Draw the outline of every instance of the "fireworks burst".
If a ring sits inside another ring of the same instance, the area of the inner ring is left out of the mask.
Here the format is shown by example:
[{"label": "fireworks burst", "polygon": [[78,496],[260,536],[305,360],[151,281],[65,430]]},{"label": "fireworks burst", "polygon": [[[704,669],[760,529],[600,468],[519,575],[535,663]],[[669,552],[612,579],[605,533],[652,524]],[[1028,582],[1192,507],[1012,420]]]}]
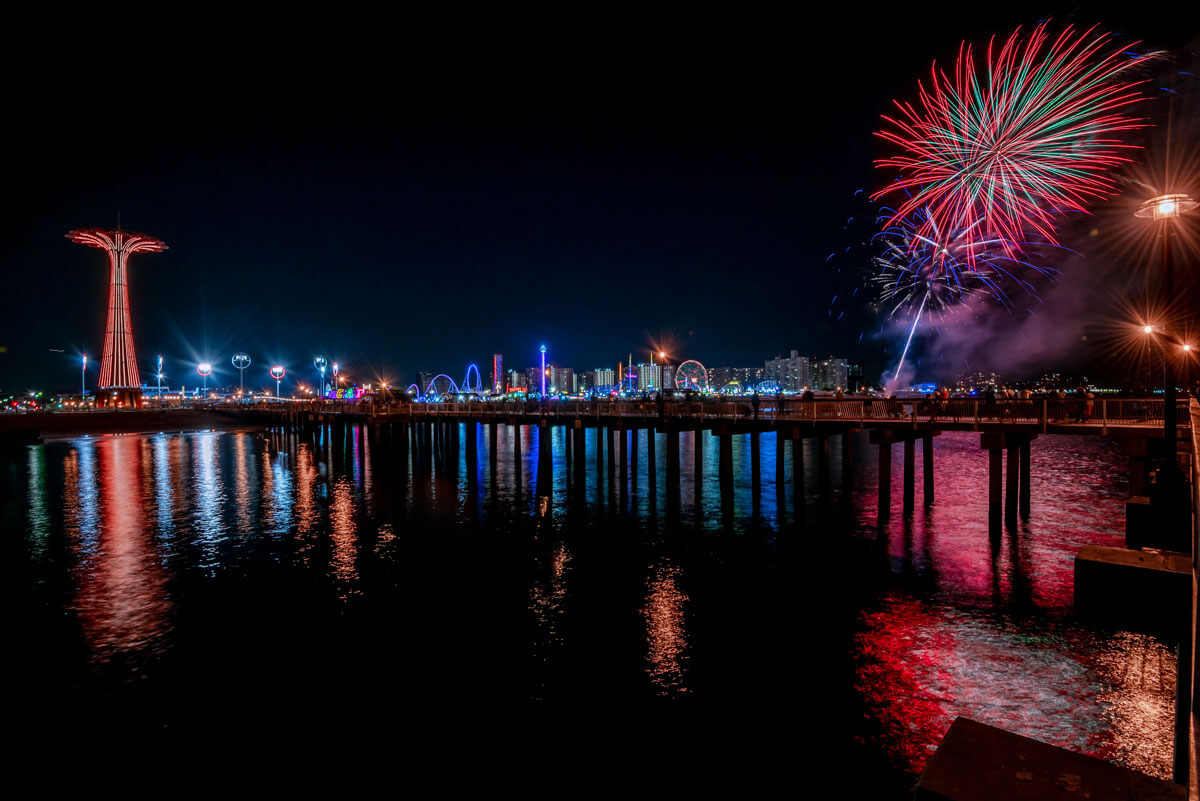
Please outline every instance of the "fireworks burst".
[{"label": "fireworks burst", "polygon": [[926,210],[919,210],[910,217],[898,218],[896,210],[883,208],[878,220],[885,228],[872,239],[882,250],[872,261],[875,271],[872,280],[878,287],[878,298],[889,306],[888,317],[916,308],[893,380],[898,380],[917,328],[926,311],[941,313],[975,295],[986,295],[1010,310],[1013,306],[1012,293],[1019,290],[1036,297],[1038,280],[1051,278],[1059,272],[1056,268],[1025,258],[1021,254],[1049,247],[1066,250],[1035,235],[1028,235],[1015,242],[976,234],[979,221],[963,229],[948,234],[941,232]]},{"label": "fireworks burst", "polygon": [[[952,76],[933,65],[929,85],[919,84],[919,103],[895,103],[901,114],[884,118],[892,127],[876,133],[899,148],[902,154],[877,161],[878,166],[900,169],[900,179],[872,196],[877,198],[901,191],[909,194],[888,222],[889,227],[920,214],[916,235],[936,241],[939,232],[957,231],[966,245],[977,239],[995,242],[1009,255],[1031,232],[1044,241],[1055,243],[1054,215],[1083,209],[1088,202],[1111,195],[1116,188],[1107,171],[1129,160],[1125,153],[1133,147],[1114,136],[1145,125],[1124,110],[1141,98],[1137,83],[1124,79],[1131,66],[1149,58],[1112,45],[1109,37],[1092,28],[1077,36],[1070,26],[1052,40],[1043,22],[1025,39],[1018,28],[997,51],[995,39],[989,42],[983,62],[978,65],[971,45],[962,44]],[[979,252],[969,245],[963,253],[970,264]]]}]

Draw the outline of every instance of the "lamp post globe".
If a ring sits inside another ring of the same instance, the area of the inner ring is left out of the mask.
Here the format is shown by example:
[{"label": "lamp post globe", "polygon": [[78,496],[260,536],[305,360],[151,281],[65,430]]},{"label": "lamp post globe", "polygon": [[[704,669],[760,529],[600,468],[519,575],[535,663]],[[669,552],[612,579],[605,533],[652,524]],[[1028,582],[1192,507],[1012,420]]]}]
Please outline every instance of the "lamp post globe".
[{"label": "lamp post globe", "polygon": [[197,367],[197,373],[203,377],[203,388],[206,396],[207,392],[207,377],[212,374],[213,369],[211,363],[205,362],[201,362]]},{"label": "lamp post globe", "polygon": [[277,382],[277,392],[276,397],[280,398],[280,382],[286,373],[284,368],[280,365],[275,365],[270,368],[269,373]]}]

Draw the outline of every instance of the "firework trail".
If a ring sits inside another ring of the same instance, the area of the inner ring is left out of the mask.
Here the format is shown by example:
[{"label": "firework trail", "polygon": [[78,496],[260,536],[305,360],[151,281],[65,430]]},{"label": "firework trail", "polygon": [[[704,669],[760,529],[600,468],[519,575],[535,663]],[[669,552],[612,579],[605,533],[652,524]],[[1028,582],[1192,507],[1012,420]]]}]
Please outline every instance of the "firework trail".
[{"label": "firework trail", "polygon": [[922,213],[918,234],[932,238],[939,231],[960,231],[968,238],[993,239],[1010,250],[1031,233],[1048,242],[1055,243],[1054,215],[1083,209],[1088,202],[1113,194],[1116,186],[1106,172],[1130,159],[1124,154],[1133,147],[1114,135],[1145,126],[1141,119],[1126,115],[1126,108],[1142,98],[1137,83],[1125,79],[1130,67],[1152,57],[1132,55],[1094,27],[1078,35],[1069,26],[1053,40],[1042,22],[1025,38],[1018,28],[1001,47],[992,39],[980,64],[971,45],[961,45],[952,75],[933,65],[928,85],[919,83],[917,104],[895,102],[900,114],[883,118],[891,125],[876,134],[896,146],[900,154],[877,161],[877,166],[899,169],[900,179],[871,196],[878,198],[902,191],[909,196],[896,208],[889,225]]},{"label": "firework trail", "polygon": [[[919,210],[910,217],[899,219],[895,210],[882,207],[877,221],[885,227],[873,239],[881,253],[872,260],[875,270],[872,280],[879,286],[878,298],[890,306],[887,313],[890,318],[916,307],[900,360],[892,380],[897,381],[920,322],[926,311],[941,313],[975,295],[986,296],[1008,309],[1013,309],[1012,293],[1018,290],[1036,296],[1039,280],[1053,278],[1059,271],[1041,262],[1044,249],[1068,250],[1033,234],[1014,241],[977,234],[980,221],[950,234],[943,234],[925,210]],[[1027,253],[1039,258],[1038,262],[1026,257]]]}]

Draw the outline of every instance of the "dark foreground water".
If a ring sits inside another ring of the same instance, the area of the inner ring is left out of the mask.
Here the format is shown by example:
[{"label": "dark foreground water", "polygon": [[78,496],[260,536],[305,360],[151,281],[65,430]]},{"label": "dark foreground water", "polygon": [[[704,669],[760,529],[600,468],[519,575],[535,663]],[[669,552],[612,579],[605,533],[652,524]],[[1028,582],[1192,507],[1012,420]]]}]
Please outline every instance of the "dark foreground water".
[{"label": "dark foreground water", "polygon": [[1083,543],[1121,544],[1123,463],[1112,443],[1098,438],[1041,437],[1033,445],[1033,516],[995,542],[986,529],[986,457],[975,434],[946,434],[936,439],[937,503],[906,520],[899,508],[900,448],[896,448],[893,523],[877,532],[874,449],[855,439],[853,489],[842,488],[841,444],[831,442],[831,486],[824,488],[809,450],[803,520],[794,520],[790,454],[784,494],[776,490],[774,436],[762,437],[763,492],[757,504],[750,491],[749,438],[734,438],[736,489],[731,515],[719,503],[716,440],[706,437],[704,483],[694,486],[692,435],[681,435],[682,488],[677,502],[666,491],[665,437],[659,437],[656,487],[648,485],[643,432],[637,484],[622,494],[596,466],[594,434],[587,437],[586,485],[580,492],[565,465],[563,430],[553,433],[554,469],[539,471],[537,429],[523,428],[519,461],[509,428],[501,427],[494,473],[482,427],[477,465],[434,463],[431,476],[400,464],[396,450],[351,428],[344,437],[313,441],[251,432],[100,436],[54,441],[8,454],[3,473],[3,563],[17,619],[5,645],[15,671],[8,722],[29,731],[78,734],[347,733],[366,726],[422,731],[422,726],[456,729],[465,749],[481,745],[467,734],[488,727],[493,748],[498,726],[516,741],[527,726],[540,732],[529,747],[597,738],[660,756],[668,745],[693,744],[731,760],[712,769],[796,778],[830,769],[854,786],[845,796],[901,796],[956,715],[963,715],[1164,777],[1170,775],[1175,646],[1155,636],[1087,627],[1072,619],[1072,558]]}]

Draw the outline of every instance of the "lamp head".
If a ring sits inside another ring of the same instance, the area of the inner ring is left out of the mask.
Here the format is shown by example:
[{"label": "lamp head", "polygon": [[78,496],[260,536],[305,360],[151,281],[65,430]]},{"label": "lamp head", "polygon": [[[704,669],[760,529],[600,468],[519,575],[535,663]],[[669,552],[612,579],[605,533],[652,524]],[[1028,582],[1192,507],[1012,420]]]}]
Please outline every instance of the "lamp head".
[{"label": "lamp head", "polygon": [[1177,218],[1194,210],[1199,204],[1188,195],[1181,193],[1172,193],[1158,196],[1147,200],[1142,203],[1135,215],[1140,218],[1146,218],[1160,220]]}]

